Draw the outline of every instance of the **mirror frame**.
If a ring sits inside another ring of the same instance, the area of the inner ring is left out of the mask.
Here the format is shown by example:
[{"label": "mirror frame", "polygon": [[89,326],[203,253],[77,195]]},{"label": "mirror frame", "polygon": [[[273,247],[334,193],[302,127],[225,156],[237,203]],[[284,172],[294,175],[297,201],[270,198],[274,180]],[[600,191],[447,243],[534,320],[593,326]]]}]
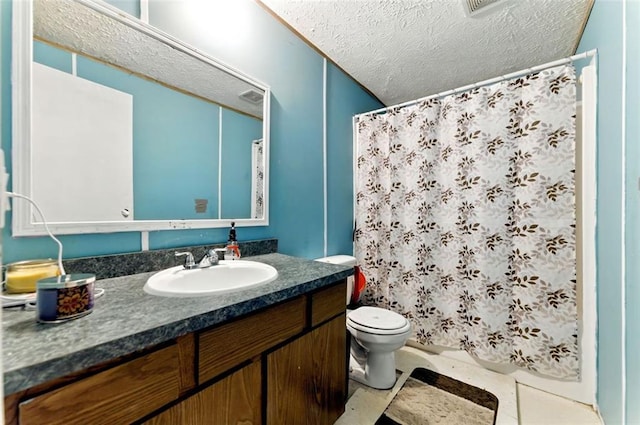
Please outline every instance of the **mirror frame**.
[{"label": "mirror frame", "polygon": [[[238,71],[214,58],[201,53],[185,43],[134,17],[129,15],[106,3],[98,3],[91,0],[74,0],[110,18],[114,19],[193,57],[218,68],[263,90],[263,131],[265,168],[264,173],[264,213],[262,218],[147,220],[62,222],[47,222],[50,230],[56,234],[75,234],[195,229],[228,227],[230,221],[234,221],[238,227],[257,226],[267,226],[269,222],[269,191],[270,87]],[[31,198],[31,115],[33,43],[33,0],[13,0],[12,5],[12,158],[12,191]],[[33,208],[29,202],[12,202],[12,236],[38,236],[47,234],[43,222],[33,222]]]}]

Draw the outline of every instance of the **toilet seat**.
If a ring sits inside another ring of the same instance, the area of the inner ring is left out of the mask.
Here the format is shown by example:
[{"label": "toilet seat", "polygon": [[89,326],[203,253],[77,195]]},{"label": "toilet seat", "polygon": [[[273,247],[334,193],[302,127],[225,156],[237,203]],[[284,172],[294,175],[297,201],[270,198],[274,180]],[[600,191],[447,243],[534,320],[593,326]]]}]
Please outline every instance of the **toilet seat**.
[{"label": "toilet seat", "polygon": [[347,324],[356,330],[372,334],[381,335],[396,335],[408,332],[411,328],[410,322],[404,317],[396,312],[376,307],[361,307],[350,312],[347,317]]}]

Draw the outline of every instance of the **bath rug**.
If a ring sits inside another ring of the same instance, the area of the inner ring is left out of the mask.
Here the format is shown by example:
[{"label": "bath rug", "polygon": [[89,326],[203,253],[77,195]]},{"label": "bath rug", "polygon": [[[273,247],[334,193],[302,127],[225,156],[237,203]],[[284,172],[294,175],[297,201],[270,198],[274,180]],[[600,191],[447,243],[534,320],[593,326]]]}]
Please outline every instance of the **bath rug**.
[{"label": "bath rug", "polygon": [[410,376],[377,421],[375,425],[445,425],[454,424],[477,425],[494,425],[499,399],[489,392],[424,368],[415,368]]}]

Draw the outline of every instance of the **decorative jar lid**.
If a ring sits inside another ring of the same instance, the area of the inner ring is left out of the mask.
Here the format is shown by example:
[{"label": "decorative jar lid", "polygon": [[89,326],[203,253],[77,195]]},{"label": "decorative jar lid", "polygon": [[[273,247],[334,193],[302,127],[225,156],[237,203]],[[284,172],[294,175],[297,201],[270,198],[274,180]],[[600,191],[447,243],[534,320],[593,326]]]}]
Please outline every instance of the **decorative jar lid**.
[{"label": "decorative jar lid", "polygon": [[50,277],[38,280],[37,285],[37,289],[65,288],[79,286],[83,286],[95,282],[96,278],[95,274],[68,274],[55,277]]}]

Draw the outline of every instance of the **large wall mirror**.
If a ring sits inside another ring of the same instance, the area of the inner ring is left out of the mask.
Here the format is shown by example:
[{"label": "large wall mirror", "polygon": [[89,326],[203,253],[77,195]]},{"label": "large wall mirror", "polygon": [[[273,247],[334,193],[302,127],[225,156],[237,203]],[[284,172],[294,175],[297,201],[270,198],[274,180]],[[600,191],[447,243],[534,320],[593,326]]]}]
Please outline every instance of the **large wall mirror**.
[{"label": "large wall mirror", "polygon": [[[41,207],[52,231],[61,234],[226,227],[232,219],[240,226],[268,225],[269,114],[270,92],[267,86],[190,47],[169,35],[98,0],[15,0],[13,4],[13,190],[33,198]],[[30,205],[16,201],[13,211],[13,235],[18,236],[44,235],[44,226]]]}]

